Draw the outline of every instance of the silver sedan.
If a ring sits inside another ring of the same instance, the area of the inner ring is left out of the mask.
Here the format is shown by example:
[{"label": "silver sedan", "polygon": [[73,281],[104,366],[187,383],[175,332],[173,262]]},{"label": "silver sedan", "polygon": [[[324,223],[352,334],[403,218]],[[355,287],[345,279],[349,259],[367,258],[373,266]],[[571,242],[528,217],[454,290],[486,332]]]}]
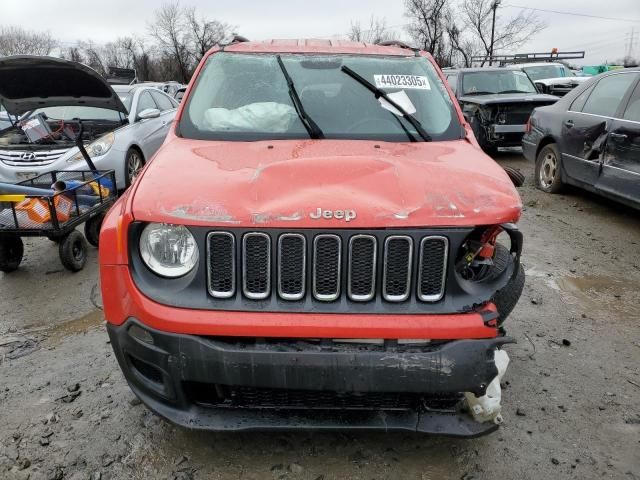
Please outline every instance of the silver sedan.
[{"label": "silver sedan", "polygon": [[[87,145],[86,149],[98,170],[114,170],[116,174],[117,187],[122,190],[130,185],[146,162],[149,161],[162,144],[173,122],[178,104],[173,98],[154,87],[134,86],[113,86],[114,90],[128,111],[128,116],[120,126],[97,138]],[[11,151],[11,158],[4,159],[0,150],[0,181],[15,183],[51,170],[86,170],[88,167],[77,147],[59,151],[39,151],[30,155],[16,156],[21,152]],[[103,119],[104,115],[111,115],[117,120],[117,112],[89,106],[51,106],[34,111],[31,115],[42,113],[52,119],[71,120],[75,118],[88,119]],[[32,152],[25,150],[27,154]]]},{"label": "silver sedan", "polygon": [[[166,94],[153,87],[115,86],[113,88],[129,112],[128,123],[100,138],[88,146],[87,151],[98,170],[115,170],[118,189],[129,187],[143,166],[161,146],[174,120],[178,103]],[[59,162],[65,162],[65,169],[86,169],[86,164],[77,148],[74,148],[59,158]]]}]

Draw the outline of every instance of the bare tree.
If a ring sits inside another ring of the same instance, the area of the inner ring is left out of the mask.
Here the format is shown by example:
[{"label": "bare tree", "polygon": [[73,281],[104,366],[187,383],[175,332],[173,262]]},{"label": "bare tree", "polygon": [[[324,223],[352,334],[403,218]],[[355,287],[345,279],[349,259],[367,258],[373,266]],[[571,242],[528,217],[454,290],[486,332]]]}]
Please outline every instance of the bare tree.
[{"label": "bare tree", "polygon": [[38,32],[28,31],[20,27],[12,26],[7,27],[0,27],[0,56],[19,55],[49,55],[56,45],[56,43],[49,32]]},{"label": "bare tree", "polygon": [[446,26],[446,30],[452,56],[450,65],[461,64],[466,68],[472,66],[472,57],[477,54],[480,48],[477,42],[467,36],[464,35],[465,32],[458,27],[452,19]]},{"label": "bare tree", "polygon": [[384,17],[376,18],[378,17],[371,16],[368,29],[363,29],[359,21],[357,22],[351,22],[351,28],[348,36],[350,40],[371,43],[373,44],[382,42],[392,40],[395,35],[393,31],[389,30]]},{"label": "bare tree", "polygon": [[184,12],[187,25],[191,33],[191,39],[193,46],[193,51],[199,61],[212,47],[223,42],[228,39],[231,34],[233,27],[223,22],[216,20],[209,20],[203,17],[198,18],[195,7],[187,7]]},{"label": "bare tree", "polygon": [[451,17],[451,11],[448,0],[405,0],[405,14],[409,20],[409,24],[407,28],[408,33],[421,48],[431,53],[436,61],[441,65],[447,64],[447,58],[451,56],[446,36],[446,25],[447,19]]},{"label": "bare tree", "polygon": [[185,83],[189,81],[193,59],[193,52],[189,49],[190,39],[187,24],[184,18],[183,10],[178,0],[172,2],[163,4],[155,13],[154,21],[149,26],[150,34],[156,41],[160,50],[164,54],[165,60],[172,58],[175,65],[175,71],[172,76],[177,75],[180,80]]},{"label": "bare tree", "polygon": [[492,17],[494,0],[463,0],[461,7],[461,13],[463,20],[469,31],[479,42],[482,48],[481,53],[488,58],[491,51],[508,50],[520,47],[536,34],[546,28],[546,24],[540,20],[533,11],[522,10],[515,17],[504,18],[500,15],[496,16],[495,32],[493,46],[491,42]]}]

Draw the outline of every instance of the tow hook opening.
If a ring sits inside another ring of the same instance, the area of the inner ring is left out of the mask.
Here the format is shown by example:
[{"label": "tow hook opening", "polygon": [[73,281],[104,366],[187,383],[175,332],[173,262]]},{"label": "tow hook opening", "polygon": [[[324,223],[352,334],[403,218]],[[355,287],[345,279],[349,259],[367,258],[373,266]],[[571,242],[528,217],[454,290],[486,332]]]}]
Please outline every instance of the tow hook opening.
[{"label": "tow hook opening", "polygon": [[494,353],[494,359],[498,373],[487,387],[485,395],[478,397],[473,393],[469,392],[465,392],[465,398],[471,414],[475,421],[482,423],[488,422],[492,422],[496,424],[500,424],[504,421],[501,412],[501,382],[506,372],[509,362],[509,357],[506,351],[497,348]]}]

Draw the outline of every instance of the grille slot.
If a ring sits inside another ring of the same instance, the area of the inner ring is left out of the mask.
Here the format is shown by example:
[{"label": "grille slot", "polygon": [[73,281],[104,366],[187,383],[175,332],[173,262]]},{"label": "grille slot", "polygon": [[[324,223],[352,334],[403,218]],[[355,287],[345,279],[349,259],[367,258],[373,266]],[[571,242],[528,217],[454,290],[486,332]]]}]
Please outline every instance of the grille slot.
[{"label": "grille slot", "polygon": [[418,289],[417,293],[419,300],[427,302],[434,302],[440,300],[444,295],[445,288],[446,270],[448,255],[448,238],[440,236],[430,236],[422,239],[420,243],[420,249],[418,269]]},{"label": "grille slot", "polygon": [[223,299],[232,297],[235,293],[236,285],[236,255],[235,238],[230,232],[212,232],[207,235],[208,265],[208,286],[209,292],[213,297]]},{"label": "grille slot", "polygon": [[409,297],[411,280],[413,245],[412,237],[404,236],[390,236],[385,239],[384,259],[383,282],[383,298],[388,301],[393,302],[400,302],[404,301]]},{"label": "grille slot", "polygon": [[278,244],[278,293],[280,297],[286,300],[299,300],[303,298],[305,294],[306,280],[306,240],[304,236],[299,234],[283,234],[279,237]]},{"label": "grille slot", "polygon": [[356,235],[350,238],[349,243],[348,280],[348,294],[350,299],[356,301],[368,301],[374,298],[375,292],[375,285],[377,253],[377,245],[375,237],[368,235]]},{"label": "grille slot", "polygon": [[243,264],[243,292],[246,297],[255,300],[268,298],[271,288],[271,238],[265,233],[254,232],[245,234],[243,238],[243,254],[242,258]]},{"label": "grille slot", "polygon": [[322,301],[334,301],[339,297],[340,291],[341,269],[341,239],[337,235],[327,234],[321,234],[314,237],[313,260],[313,294],[316,299]]}]

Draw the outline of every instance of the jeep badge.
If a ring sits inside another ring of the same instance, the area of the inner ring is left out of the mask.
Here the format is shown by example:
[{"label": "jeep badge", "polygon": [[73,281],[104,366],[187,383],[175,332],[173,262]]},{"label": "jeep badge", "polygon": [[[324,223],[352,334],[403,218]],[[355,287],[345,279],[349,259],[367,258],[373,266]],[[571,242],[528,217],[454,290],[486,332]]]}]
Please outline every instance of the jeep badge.
[{"label": "jeep badge", "polygon": [[324,218],[325,219],[330,219],[334,218],[339,220],[344,219],[347,223],[356,218],[356,214],[355,210],[324,210],[318,207],[315,212],[310,214],[310,218],[316,220]]}]

